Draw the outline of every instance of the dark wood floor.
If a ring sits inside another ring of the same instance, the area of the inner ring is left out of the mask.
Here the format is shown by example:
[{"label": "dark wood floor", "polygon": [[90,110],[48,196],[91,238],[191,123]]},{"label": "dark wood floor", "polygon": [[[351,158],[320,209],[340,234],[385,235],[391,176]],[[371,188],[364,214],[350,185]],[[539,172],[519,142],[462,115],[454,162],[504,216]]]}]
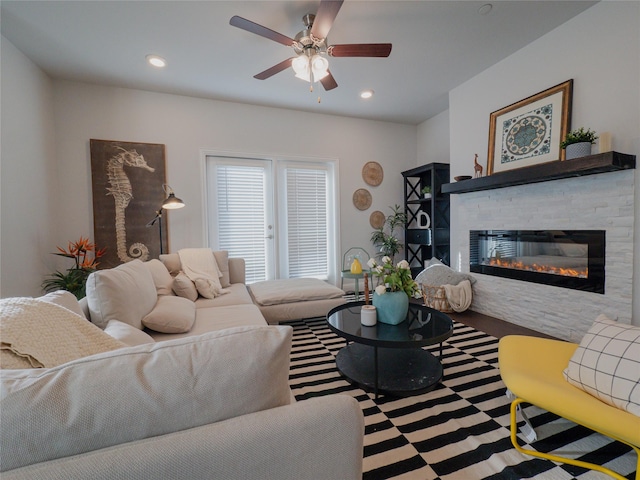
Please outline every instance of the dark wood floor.
[{"label": "dark wood floor", "polygon": [[477,329],[495,337],[500,338],[507,335],[524,335],[535,336],[545,338],[554,338],[554,337],[499,319],[479,313],[468,310],[461,313],[454,312],[448,314],[452,319],[459,322]]},{"label": "dark wood floor", "polygon": [[[557,338],[504,320],[469,310],[461,313],[454,312],[448,314],[452,319],[486,333],[497,338],[501,338],[507,335],[526,335],[552,339],[557,339]],[[422,300],[412,299],[409,301],[423,304]],[[351,294],[354,292],[346,292]]]}]

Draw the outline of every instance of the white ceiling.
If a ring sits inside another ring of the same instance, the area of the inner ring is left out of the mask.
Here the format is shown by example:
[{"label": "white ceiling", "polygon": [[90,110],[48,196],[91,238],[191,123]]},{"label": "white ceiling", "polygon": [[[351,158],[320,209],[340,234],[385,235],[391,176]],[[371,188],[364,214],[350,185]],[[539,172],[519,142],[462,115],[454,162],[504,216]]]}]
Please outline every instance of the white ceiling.
[{"label": "white ceiling", "polygon": [[[311,94],[308,86],[288,69],[264,81],[253,79],[254,75],[291,56],[293,49],[229,25],[230,18],[236,14],[293,38],[303,28],[302,15],[317,12],[319,0],[278,1],[17,1],[1,0],[1,32],[20,50],[52,77],[222,100],[411,124],[417,124],[447,109],[449,91],[596,3],[592,1],[508,1],[492,0],[470,1],[372,1],[348,0],[344,2],[328,37],[330,44],[355,43],[393,43],[390,58],[330,58],[330,67],[339,87],[326,93],[319,84]],[[161,71],[145,64],[145,56],[152,53],[165,57],[169,65]],[[375,96],[366,102],[357,93],[368,88],[375,90]],[[489,2],[494,5],[488,15],[478,14],[479,7]]]}]

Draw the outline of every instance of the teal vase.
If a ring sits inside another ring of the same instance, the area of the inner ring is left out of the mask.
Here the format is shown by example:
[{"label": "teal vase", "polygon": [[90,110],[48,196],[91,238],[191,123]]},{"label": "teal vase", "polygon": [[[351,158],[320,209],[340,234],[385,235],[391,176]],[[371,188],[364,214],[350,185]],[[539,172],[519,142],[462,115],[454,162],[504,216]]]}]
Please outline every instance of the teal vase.
[{"label": "teal vase", "polygon": [[407,295],[404,291],[399,291],[395,292],[387,292],[382,295],[381,296],[374,292],[372,302],[376,308],[377,312],[377,320],[380,322],[392,325],[396,325],[404,321],[407,316],[409,304],[409,299]]}]

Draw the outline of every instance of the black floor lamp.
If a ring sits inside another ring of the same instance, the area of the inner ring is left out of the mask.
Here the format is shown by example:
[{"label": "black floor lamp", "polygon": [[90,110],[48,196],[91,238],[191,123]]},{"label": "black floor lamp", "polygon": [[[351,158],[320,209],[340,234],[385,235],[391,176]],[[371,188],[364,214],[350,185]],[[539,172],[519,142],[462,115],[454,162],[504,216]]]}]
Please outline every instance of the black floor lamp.
[{"label": "black floor lamp", "polygon": [[182,208],[186,205],[181,199],[176,197],[171,187],[167,184],[163,184],[163,188],[165,192],[168,196],[164,201],[158,211],[156,211],[156,215],[145,227],[151,227],[157,223],[158,223],[159,227],[160,247],[160,254],[163,254],[162,220],[163,209],[167,209],[169,210]]}]

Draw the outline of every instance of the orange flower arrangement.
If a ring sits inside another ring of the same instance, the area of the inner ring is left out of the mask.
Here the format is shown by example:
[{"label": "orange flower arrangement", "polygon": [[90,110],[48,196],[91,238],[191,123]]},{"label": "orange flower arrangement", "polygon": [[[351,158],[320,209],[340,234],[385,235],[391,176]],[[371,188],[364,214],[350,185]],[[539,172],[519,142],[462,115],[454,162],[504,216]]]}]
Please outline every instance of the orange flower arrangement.
[{"label": "orange flower arrangement", "polygon": [[[56,271],[43,281],[42,286],[43,290],[47,292],[59,290],[66,290],[72,293],[79,299],[83,298],[86,294],[86,280],[91,273],[96,270],[99,263],[97,260],[104,255],[106,248],[98,249],[95,244],[90,242],[89,239],[81,236],[77,242],[69,242],[66,250],[57,246],[58,252],[53,254],[74,259],[74,265],[64,272]],[[93,256],[89,255],[93,252]]]}]

